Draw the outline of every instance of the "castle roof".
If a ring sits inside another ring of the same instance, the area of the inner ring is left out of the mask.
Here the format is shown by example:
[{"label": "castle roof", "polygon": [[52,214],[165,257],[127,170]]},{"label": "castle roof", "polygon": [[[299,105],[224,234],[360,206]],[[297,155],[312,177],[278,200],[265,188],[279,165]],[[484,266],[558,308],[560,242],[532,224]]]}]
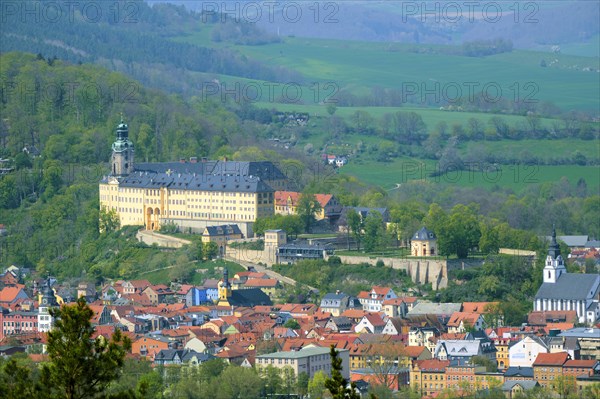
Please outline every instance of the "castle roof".
[{"label": "castle roof", "polygon": [[274,163],[269,161],[221,161],[214,160],[210,161],[200,162],[195,163],[181,162],[147,163],[141,163],[135,164],[135,172],[161,173],[165,173],[169,170],[177,174],[226,176],[249,177],[247,178],[257,177],[263,180],[277,180],[286,179],[286,177]]},{"label": "castle roof", "polygon": [[200,175],[191,173],[159,172],[143,172],[139,171],[131,174],[123,178],[120,182],[120,187],[128,187],[152,189],[157,189],[166,187],[172,190],[176,189],[199,191],[232,192],[247,192],[251,193],[262,192],[273,192],[272,188],[258,177],[254,176],[224,175]]},{"label": "castle roof", "polygon": [[424,227],[423,227],[415,233],[412,238],[414,240],[431,240],[436,239],[436,235],[430,230]]}]

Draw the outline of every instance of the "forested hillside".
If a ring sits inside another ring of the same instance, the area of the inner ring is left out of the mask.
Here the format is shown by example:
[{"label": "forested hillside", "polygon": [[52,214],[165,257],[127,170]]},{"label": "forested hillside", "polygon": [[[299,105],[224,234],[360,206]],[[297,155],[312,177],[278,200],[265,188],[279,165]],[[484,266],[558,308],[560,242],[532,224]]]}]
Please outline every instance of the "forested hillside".
[{"label": "forested hillside", "polygon": [[[0,58],[2,97],[0,112],[2,116],[0,135],[0,158],[11,159],[8,164],[14,171],[0,177],[0,221],[7,226],[9,235],[0,239],[0,261],[4,266],[14,263],[65,276],[77,276],[84,270],[89,271],[94,266],[98,275],[109,276],[128,275],[160,251],[141,251],[132,230],[116,236],[98,235],[98,181],[109,171],[106,167],[117,123],[122,114],[129,124],[132,138],[136,145],[136,155],[140,161],[160,161],[212,154],[231,140],[241,142],[241,130],[237,117],[218,103],[194,101],[185,102],[180,98],[151,90],[124,76],[93,65],[71,65],[65,62],[21,53],[7,53]],[[27,155],[21,150],[25,147],[40,149],[40,156]],[[166,267],[167,261],[162,254],[156,267]],[[187,260],[196,259],[191,254]]]},{"label": "forested hillside", "polygon": [[[205,29],[213,29],[206,20],[182,7],[160,4],[151,7],[142,0],[133,1],[95,2],[84,1],[78,2],[59,1],[50,6],[38,1],[22,1],[14,9],[7,9],[0,35],[3,44],[2,51],[24,51],[76,62],[100,64],[112,70],[119,71],[154,87],[188,93],[198,92],[205,76],[194,76],[193,73],[223,74],[278,82],[301,81],[301,77],[298,73],[244,56],[227,49],[218,49],[172,41],[168,38],[190,31],[199,32]],[[175,71],[191,73],[184,82]],[[22,14],[24,10],[35,10],[28,14]]]}]

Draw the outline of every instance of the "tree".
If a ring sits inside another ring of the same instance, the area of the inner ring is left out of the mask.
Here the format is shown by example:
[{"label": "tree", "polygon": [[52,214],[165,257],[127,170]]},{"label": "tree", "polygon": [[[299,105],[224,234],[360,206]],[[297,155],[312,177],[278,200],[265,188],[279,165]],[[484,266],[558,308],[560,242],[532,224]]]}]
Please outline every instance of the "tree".
[{"label": "tree", "polygon": [[556,377],[552,383],[552,389],[560,395],[560,398],[577,398],[576,391],[577,393],[577,385],[575,377],[571,375],[561,375]]},{"label": "tree", "polygon": [[263,382],[254,369],[232,365],[229,365],[216,379],[214,386],[218,387],[215,391],[213,397],[217,399],[256,399],[260,397],[260,394],[263,389]]},{"label": "tree", "polygon": [[298,374],[297,381],[297,391],[300,396],[303,397],[308,393],[309,381],[309,376],[307,372],[302,371]]},{"label": "tree", "polygon": [[114,231],[118,229],[120,225],[119,217],[114,209],[109,210],[103,206],[99,212],[99,229],[101,233],[109,233]]},{"label": "tree", "polygon": [[360,394],[358,394],[354,382],[352,382],[349,388],[347,382],[343,377],[341,372],[342,370],[342,360],[339,356],[333,344],[330,348],[331,368],[331,378],[328,378],[325,382],[325,387],[329,390],[332,395],[332,399],[360,399]]},{"label": "tree", "polygon": [[210,260],[216,257],[217,256],[219,251],[218,246],[215,242],[208,242],[203,244],[203,252],[205,259]]},{"label": "tree", "polygon": [[292,329],[299,329],[300,327],[300,325],[296,319],[290,318],[285,322],[284,327]]},{"label": "tree", "polygon": [[18,361],[17,356],[12,356],[4,365],[0,360],[0,397],[8,399],[15,399],[40,397],[43,387],[38,380],[32,378],[32,368],[22,362]]},{"label": "tree", "polygon": [[366,360],[373,372],[376,385],[381,385],[389,389],[393,389],[396,375],[397,377],[398,368],[402,363],[402,359],[407,356],[403,345],[392,342],[383,342],[377,343],[369,344],[368,348],[364,351]]},{"label": "tree", "polygon": [[117,329],[109,341],[102,336],[92,339],[95,329],[90,322],[95,312],[86,304],[85,298],[80,298],[74,305],[51,309],[50,313],[56,320],[54,329],[48,333],[48,342],[47,349],[50,359],[50,363],[43,366],[41,381],[48,391],[50,397],[73,399],[94,398],[102,397],[109,384],[120,376],[126,354],[131,346],[130,340]]},{"label": "tree", "polygon": [[317,200],[315,194],[302,193],[298,201],[296,213],[301,219],[306,233],[310,233],[311,227],[315,221],[315,217],[322,209],[321,204]]},{"label": "tree", "polygon": [[284,382],[281,373],[280,369],[271,365],[269,365],[265,368],[260,369],[260,373],[265,387],[265,393],[268,395],[272,395],[280,393],[282,387]]},{"label": "tree", "polygon": [[349,209],[346,214],[346,222],[348,231],[351,231],[356,242],[357,250],[360,250],[360,244],[362,240],[363,234],[363,225],[361,216],[353,209]]},{"label": "tree", "polygon": [[364,224],[365,237],[364,238],[364,245],[365,251],[370,252],[383,249],[385,245],[386,232],[384,227],[382,215],[376,211],[372,211],[367,217]]},{"label": "tree", "polygon": [[319,371],[314,374],[313,378],[309,381],[308,386],[308,393],[311,399],[312,398],[318,399],[322,398],[323,393],[326,388],[325,384],[327,380],[326,374],[322,371]]}]

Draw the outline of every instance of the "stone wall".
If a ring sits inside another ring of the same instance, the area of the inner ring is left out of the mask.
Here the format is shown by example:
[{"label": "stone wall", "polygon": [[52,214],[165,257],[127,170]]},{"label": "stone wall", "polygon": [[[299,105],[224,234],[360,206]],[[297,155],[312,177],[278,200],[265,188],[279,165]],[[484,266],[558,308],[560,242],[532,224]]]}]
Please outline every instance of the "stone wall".
[{"label": "stone wall", "polygon": [[436,290],[446,288],[448,284],[448,274],[447,261],[442,259],[413,258],[415,259],[405,258],[371,257],[364,256],[339,256],[343,263],[352,264],[368,263],[374,266],[380,259],[385,266],[400,270],[405,270],[411,278],[413,282],[421,284],[431,283],[433,289]]},{"label": "stone wall", "polygon": [[140,242],[144,242],[145,244],[150,245],[156,244],[160,247],[165,248],[179,248],[185,245],[190,244],[190,241],[188,240],[178,238],[164,235],[147,230],[141,230],[137,232],[136,237]]}]

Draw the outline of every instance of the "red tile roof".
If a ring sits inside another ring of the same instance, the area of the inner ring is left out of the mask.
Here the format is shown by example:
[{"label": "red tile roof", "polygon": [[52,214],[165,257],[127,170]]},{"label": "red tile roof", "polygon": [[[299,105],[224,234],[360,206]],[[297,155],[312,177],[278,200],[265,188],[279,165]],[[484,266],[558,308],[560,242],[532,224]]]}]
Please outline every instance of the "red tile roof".
[{"label": "red tile roof", "polygon": [[272,278],[263,279],[249,278],[244,285],[244,287],[258,287],[273,288],[277,286],[279,280]]},{"label": "red tile roof", "polygon": [[472,327],[476,323],[480,316],[480,314],[476,313],[458,312],[454,312],[451,316],[447,324],[448,327],[459,327],[461,322],[466,323],[470,323]]},{"label": "red tile roof", "polygon": [[444,372],[446,367],[448,367],[450,363],[448,360],[444,361],[436,359],[430,359],[424,360],[416,361],[416,364],[421,371],[437,371]]},{"label": "red tile roof", "polygon": [[17,286],[18,287],[5,287],[4,289],[0,290],[0,302],[10,303],[14,302],[17,296],[22,290],[22,288]]},{"label": "red tile roof", "polygon": [[471,313],[486,313],[486,307],[489,305],[499,305],[499,302],[464,302],[462,307],[462,311],[464,312]]},{"label": "red tile roof", "polygon": [[565,364],[564,362],[563,367],[582,368],[593,368],[600,361],[593,359],[591,360],[568,360]]},{"label": "red tile roof", "polygon": [[537,357],[532,366],[545,366],[543,365],[549,366],[553,365],[554,366],[561,366],[570,359],[570,355],[566,352],[560,352],[556,353],[540,353]]}]

